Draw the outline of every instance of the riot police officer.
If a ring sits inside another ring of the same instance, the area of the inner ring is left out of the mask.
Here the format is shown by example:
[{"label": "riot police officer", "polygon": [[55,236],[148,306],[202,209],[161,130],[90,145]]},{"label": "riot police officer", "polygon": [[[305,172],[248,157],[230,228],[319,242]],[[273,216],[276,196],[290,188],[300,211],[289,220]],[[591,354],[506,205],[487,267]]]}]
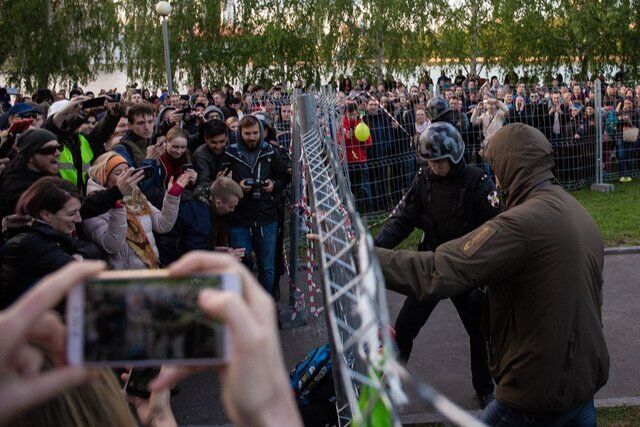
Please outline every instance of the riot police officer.
[{"label": "riot police officer", "polygon": [[[499,213],[499,204],[495,184],[480,168],[464,164],[464,143],[458,131],[450,123],[438,122],[431,125],[423,132],[418,141],[417,156],[421,167],[410,188],[375,239],[376,246],[384,248],[394,248],[413,232],[414,228],[420,228],[424,234],[418,250],[434,250],[439,245],[464,235]],[[488,370],[485,343],[481,330],[481,323],[484,295],[480,290],[476,289],[451,298],[470,338],[472,383],[484,407],[493,399],[493,382]],[[413,346],[413,342],[438,302],[418,302],[414,297],[407,297],[396,321],[396,338],[401,358],[408,360]]]}]

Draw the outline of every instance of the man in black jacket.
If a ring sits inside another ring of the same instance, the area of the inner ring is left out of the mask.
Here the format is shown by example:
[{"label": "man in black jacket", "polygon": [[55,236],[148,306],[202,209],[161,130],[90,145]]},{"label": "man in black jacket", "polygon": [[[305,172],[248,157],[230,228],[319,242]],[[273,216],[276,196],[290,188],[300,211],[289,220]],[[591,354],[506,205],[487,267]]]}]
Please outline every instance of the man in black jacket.
[{"label": "man in black jacket", "polygon": [[[375,239],[376,247],[392,249],[410,235],[415,227],[425,231],[418,250],[431,250],[448,241],[464,235],[499,213],[499,205],[495,184],[478,167],[465,165],[463,157],[464,143],[458,131],[450,123],[440,122],[431,125],[421,134],[418,145],[418,156],[421,163],[428,163],[428,169],[421,169],[405,196]],[[484,407],[492,400],[493,382],[488,370],[486,350],[481,328],[483,293],[477,289],[451,298],[456,309],[470,338],[472,383]],[[423,302],[408,296],[395,322],[396,338],[402,360],[408,360],[413,346],[413,341],[437,304],[437,301]]]},{"label": "man in black jacket", "polygon": [[268,292],[272,291],[274,276],[274,265],[277,234],[278,203],[279,195],[287,183],[286,170],[281,158],[269,143],[264,140],[265,132],[260,121],[257,117],[249,115],[243,117],[239,122],[240,139],[238,143],[230,146],[227,151],[225,160],[222,165],[222,169],[226,168],[232,173],[232,177],[240,186],[245,196],[239,202],[237,209],[229,215],[229,241],[232,248],[245,248],[245,262],[251,266],[250,255],[255,249],[259,274],[258,279]]},{"label": "man in black jacket", "polygon": [[202,130],[205,142],[206,143],[197,148],[193,154],[193,162],[195,169],[198,174],[197,183],[198,187],[202,186],[208,190],[217,177],[218,173],[222,171],[221,166],[228,140],[227,133],[227,127],[222,120],[213,119],[204,123]]},{"label": "man in black jacket", "polygon": [[60,153],[62,148],[59,143],[57,137],[51,132],[44,129],[32,129],[22,134],[17,140],[17,156],[10,161],[2,175],[2,183],[0,193],[0,218],[13,214],[18,200],[23,192],[27,190],[38,179],[47,176],[54,176],[58,174]]}]

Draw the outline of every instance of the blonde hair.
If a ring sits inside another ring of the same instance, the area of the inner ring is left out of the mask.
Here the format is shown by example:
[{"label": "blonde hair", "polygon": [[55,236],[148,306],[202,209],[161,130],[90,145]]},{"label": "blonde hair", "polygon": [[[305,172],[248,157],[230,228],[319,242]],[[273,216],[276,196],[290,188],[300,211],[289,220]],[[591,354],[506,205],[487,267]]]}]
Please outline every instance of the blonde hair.
[{"label": "blonde hair", "polygon": [[102,368],[98,373],[98,378],[89,383],[70,390],[16,417],[7,424],[16,427],[27,427],[45,425],[52,427],[78,427],[104,425],[135,427],[137,424],[122,393],[119,382],[111,370]]},{"label": "blonde hair", "polygon": [[171,141],[176,138],[184,138],[187,142],[189,139],[189,134],[183,129],[176,126],[174,126],[168,131],[166,135],[166,140]]},{"label": "blonde hair", "polygon": [[210,191],[212,198],[216,198],[224,200],[225,202],[228,201],[231,196],[235,196],[239,199],[243,198],[243,192],[238,183],[237,183],[230,178],[224,177],[219,177],[211,184]]}]

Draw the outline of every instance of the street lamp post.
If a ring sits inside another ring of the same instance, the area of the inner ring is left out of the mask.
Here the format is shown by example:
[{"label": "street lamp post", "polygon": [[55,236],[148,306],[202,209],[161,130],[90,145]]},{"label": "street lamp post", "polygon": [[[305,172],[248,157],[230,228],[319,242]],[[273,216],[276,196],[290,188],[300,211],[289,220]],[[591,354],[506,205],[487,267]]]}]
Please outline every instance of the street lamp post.
[{"label": "street lamp post", "polygon": [[159,1],[156,5],[156,11],[162,18],[163,39],[164,45],[164,50],[165,64],[167,76],[167,87],[169,95],[172,95],[173,91],[172,81],[172,77],[170,61],[169,44],[169,40],[167,24],[167,16],[171,13],[172,9],[171,5],[166,1]]}]

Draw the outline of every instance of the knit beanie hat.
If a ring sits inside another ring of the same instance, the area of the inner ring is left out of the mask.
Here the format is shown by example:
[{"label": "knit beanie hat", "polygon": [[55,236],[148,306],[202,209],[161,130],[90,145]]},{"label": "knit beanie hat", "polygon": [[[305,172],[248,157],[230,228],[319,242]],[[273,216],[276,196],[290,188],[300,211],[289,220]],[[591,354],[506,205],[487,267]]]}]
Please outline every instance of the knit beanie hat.
[{"label": "knit beanie hat", "polygon": [[98,174],[101,175],[97,178],[101,181],[99,183],[104,186],[105,186],[110,174],[115,168],[121,164],[127,164],[127,161],[121,155],[117,155],[110,158],[106,163],[103,170]]},{"label": "knit beanie hat", "polygon": [[53,140],[57,142],[58,140],[57,136],[53,133],[44,129],[32,129],[25,132],[18,138],[17,145],[18,154],[25,161],[31,157],[42,147],[47,143]]}]

